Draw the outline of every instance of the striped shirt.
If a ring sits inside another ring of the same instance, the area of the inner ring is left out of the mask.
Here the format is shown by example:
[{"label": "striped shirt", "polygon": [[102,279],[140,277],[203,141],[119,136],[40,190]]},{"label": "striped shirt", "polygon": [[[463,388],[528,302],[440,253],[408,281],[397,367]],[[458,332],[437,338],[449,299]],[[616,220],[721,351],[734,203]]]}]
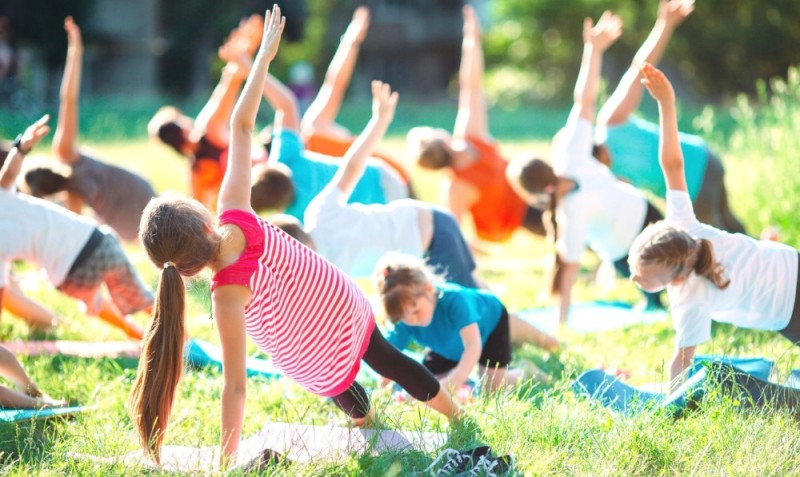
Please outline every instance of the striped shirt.
[{"label": "striped shirt", "polygon": [[358,287],[338,269],[318,255],[283,232],[250,212],[229,209],[220,215],[220,225],[231,224],[240,228],[244,234],[247,244],[239,259],[213,276],[211,289],[224,285],[240,285],[248,287],[252,294],[251,302],[245,307],[246,328],[248,335],[261,349],[270,354],[275,365],[304,388],[318,395],[334,396],[346,390],[354,381],[375,324],[370,304]]}]

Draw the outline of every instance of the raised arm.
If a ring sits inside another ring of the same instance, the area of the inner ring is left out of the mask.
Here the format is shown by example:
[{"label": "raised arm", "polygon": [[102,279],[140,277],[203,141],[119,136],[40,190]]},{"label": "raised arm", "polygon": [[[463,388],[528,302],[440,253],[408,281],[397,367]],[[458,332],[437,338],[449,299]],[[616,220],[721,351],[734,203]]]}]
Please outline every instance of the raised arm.
[{"label": "raised arm", "polygon": [[611,125],[625,122],[630,115],[637,110],[640,104],[643,92],[641,81],[641,67],[643,63],[658,64],[674,31],[694,9],[694,0],[659,0],[659,5],[657,18],[652,30],[635,55],[630,67],[620,81],[616,89],[603,106],[598,115],[598,123]]},{"label": "raised arm", "polygon": [[462,54],[459,72],[459,88],[458,111],[454,127],[453,138],[463,139],[467,136],[472,136],[484,139],[489,138],[488,117],[483,88],[484,62],[479,21],[472,6],[468,5],[463,8],[464,23],[463,30]]},{"label": "raised arm", "polygon": [[583,34],[584,46],[581,64],[574,91],[574,104],[572,113],[593,123],[595,112],[595,105],[599,88],[602,60],[602,56],[606,49],[612,45],[622,33],[622,22],[620,18],[609,11],[605,11],[594,26],[590,17],[584,20]]},{"label": "raised arm", "polygon": [[73,164],[78,158],[78,144],[79,110],[78,106],[80,89],[83,47],[80,29],[71,17],[66,17],[64,25],[68,40],[68,46],[65,66],[60,91],[60,100],[58,120],[53,140],[52,149],[54,154],[63,162],[67,164]]},{"label": "raised arm", "polygon": [[687,191],[684,168],[684,162],[679,140],[674,91],[670,82],[662,72],[650,64],[645,63],[641,70],[644,77],[642,82],[659,105],[660,129],[659,160],[666,181],[667,189],[672,190]]},{"label": "raised arm", "polygon": [[228,144],[229,140],[228,122],[236,100],[243,82],[243,75],[237,66],[230,63],[223,68],[220,78],[211,95],[199,113],[195,120],[192,132],[194,137],[204,136],[214,143],[220,145]]},{"label": "raised arm", "polygon": [[7,190],[12,189],[21,170],[22,163],[26,154],[30,152],[35,145],[51,130],[48,125],[49,115],[45,115],[27,128],[21,136],[19,145],[12,147],[7,156],[2,168],[0,168],[0,188]]},{"label": "raised arm", "polygon": [[348,150],[344,157],[344,163],[339,169],[333,181],[344,196],[349,196],[362,176],[366,167],[366,162],[371,153],[376,147],[384,136],[393,117],[398,99],[398,93],[391,91],[390,85],[377,81],[372,81],[372,88],[373,101],[372,108],[372,117],[362,132]]},{"label": "raised arm", "polygon": [[300,116],[297,98],[293,92],[284,84],[279,80],[273,76],[268,74],[263,93],[264,97],[275,111],[275,117],[273,127],[274,131],[283,130],[287,130],[300,133]]},{"label": "raised arm", "polygon": [[261,44],[242,92],[235,106],[231,120],[231,137],[227,169],[220,190],[218,210],[223,211],[233,209],[251,210],[250,199],[251,169],[251,147],[252,135],[264,85],[267,78],[269,65],[277,52],[285,22],[285,18],[281,16],[279,7],[274,5],[272,11],[265,14],[264,21],[264,31]]},{"label": "raised arm", "polygon": [[303,115],[301,126],[302,135],[307,138],[317,130],[324,130],[326,126],[334,123],[339,112],[356,64],[360,47],[367,33],[370,17],[368,7],[360,6],[354,11],[352,19],[346,31],[342,36],[337,49],[329,65],[322,85],[315,98]]}]

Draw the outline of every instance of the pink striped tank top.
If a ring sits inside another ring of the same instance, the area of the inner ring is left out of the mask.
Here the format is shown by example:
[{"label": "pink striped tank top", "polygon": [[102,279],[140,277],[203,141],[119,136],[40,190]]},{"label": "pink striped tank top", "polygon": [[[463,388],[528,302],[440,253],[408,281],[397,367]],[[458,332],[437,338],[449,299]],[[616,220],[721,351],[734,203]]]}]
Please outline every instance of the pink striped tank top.
[{"label": "pink striped tank top", "polygon": [[245,309],[246,331],[259,348],[270,354],[274,363],[288,376],[310,392],[324,396],[334,396],[346,390],[354,381],[375,324],[371,307],[366,297],[345,274],[317,254],[251,212],[230,209],[219,216],[220,225],[231,224],[240,228],[244,234],[247,244],[239,259],[213,276],[211,289],[224,285],[240,285],[248,287],[252,294],[252,299]]}]

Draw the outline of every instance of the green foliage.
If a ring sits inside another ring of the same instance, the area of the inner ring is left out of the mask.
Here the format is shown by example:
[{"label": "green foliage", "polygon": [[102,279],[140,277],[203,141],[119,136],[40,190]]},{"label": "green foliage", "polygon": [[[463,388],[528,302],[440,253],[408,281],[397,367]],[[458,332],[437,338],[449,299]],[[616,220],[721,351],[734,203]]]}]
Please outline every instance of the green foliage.
[{"label": "green foliage", "polygon": [[[489,67],[500,71],[517,70],[525,86],[515,83],[523,99],[548,100],[568,97],[576,77],[582,50],[582,23],[584,17],[598,18],[604,9],[611,9],[623,18],[625,29],[623,36],[606,54],[606,76],[615,85],[655,22],[658,1],[648,0],[645,6],[638,0],[617,0],[611,3],[594,0],[559,2],[548,0],[498,0],[492,3],[495,23],[486,34],[486,54]],[[668,70],[676,70],[698,95],[705,98],[717,99],[743,91],[751,91],[757,79],[782,75],[797,59],[792,49],[785,46],[800,43],[800,4],[792,0],[772,0],[760,2],[745,0],[706,0],[696,2],[695,12],[679,27],[662,62]]]},{"label": "green foliage", "polygon": [[796,247],[800,245],[800,231],[797,227],[797,199],[800,195],[800,183],[795,165],[797,153],[800,148],[800,136],[796,133],[800,125],[800,71],[795,67],[789,69],[787,79],[775,78],[769,82],[761,81],[757,83],[757,99],[753,101],[741,94],[730,112],[735,122],[735,128],[727,147],[730,167],[738,169],[741,173],[727,179],[727,184],[736,200],[737,209],[744,219],[749,230],[754,232],[767,225],[777,225],[781,231],[781,240]]}]

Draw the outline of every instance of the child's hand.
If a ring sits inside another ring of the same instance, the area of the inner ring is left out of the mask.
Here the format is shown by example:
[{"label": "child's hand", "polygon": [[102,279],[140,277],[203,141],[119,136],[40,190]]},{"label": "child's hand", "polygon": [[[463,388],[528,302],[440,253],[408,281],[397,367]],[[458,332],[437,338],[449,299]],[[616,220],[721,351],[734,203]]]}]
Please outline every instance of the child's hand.
[{"label": "child's hand", "polygon": [[80,29],[71,16],[65,18],[64,24],[64,28],[67,34],[68,42],[69,47],[74,48],[82,48],[82,40],[81,33]]},{"label": "child's hand", "polygon": [[650,64],[645,62],[641,69],[643,76],[642,83],[648,90],[655,100],[660,103],[672,103],[676,100],[673,88],[670,82],[662,72]]},{"label": "child's hand", "polygon": [[274,3],[272,11],[266,11],[264,18],[264,27],[261,44],[259,51],[259,55],[264,55],[270,61],[274,58],[277,52],[281,37],[285,24],[285,17],[282,17],[280,7]]},{"label": "child's hand", "polygon": [[47,123],[48,123],[50,117],[49,114],[45,114],[45,115],[27,128],[22,135],[19,152],[26,154],[31,151],[32,148],[36,146],[41,139],[49,133],[50,129]]},{"label": "child's hand", "polygon": [[592,25],[592,21],[589,17],[584,20],[584,24],[583,37],[584,43],[589,43],[602,52],[612,45],[622,34],[622,21],[620,17],[606,10],[602,15],[595,25]]},{"label": "child's hand", "polygon": [[370,20],[370,16],[369,9],[365,6],[362,5],[355,9],[352,19],[346,31],[343,35],[341,41],[342,43],[354,45],[360,45],[366,36]]},{"label": "child's hand", "polygon": [[662,19],[670,26],[675,27],[684,21],[694,9],[694,0],[659,0],[658,18]]},{"label": "child's hand", "polygon": [[371,85],[372,87],[373,103],[372,105],[373,115],[383,121],[391,122],[393,118],[399,96],[397,92],[392,92],[389,84],[378,81],[373,81]]},{"label": "child's hand", "polygon": [[465,5],[462,10],[464,22],[463,29],[463,37],[479,40],[481,36],[481,31],[478,19],[473,7],[470,5]]}]

